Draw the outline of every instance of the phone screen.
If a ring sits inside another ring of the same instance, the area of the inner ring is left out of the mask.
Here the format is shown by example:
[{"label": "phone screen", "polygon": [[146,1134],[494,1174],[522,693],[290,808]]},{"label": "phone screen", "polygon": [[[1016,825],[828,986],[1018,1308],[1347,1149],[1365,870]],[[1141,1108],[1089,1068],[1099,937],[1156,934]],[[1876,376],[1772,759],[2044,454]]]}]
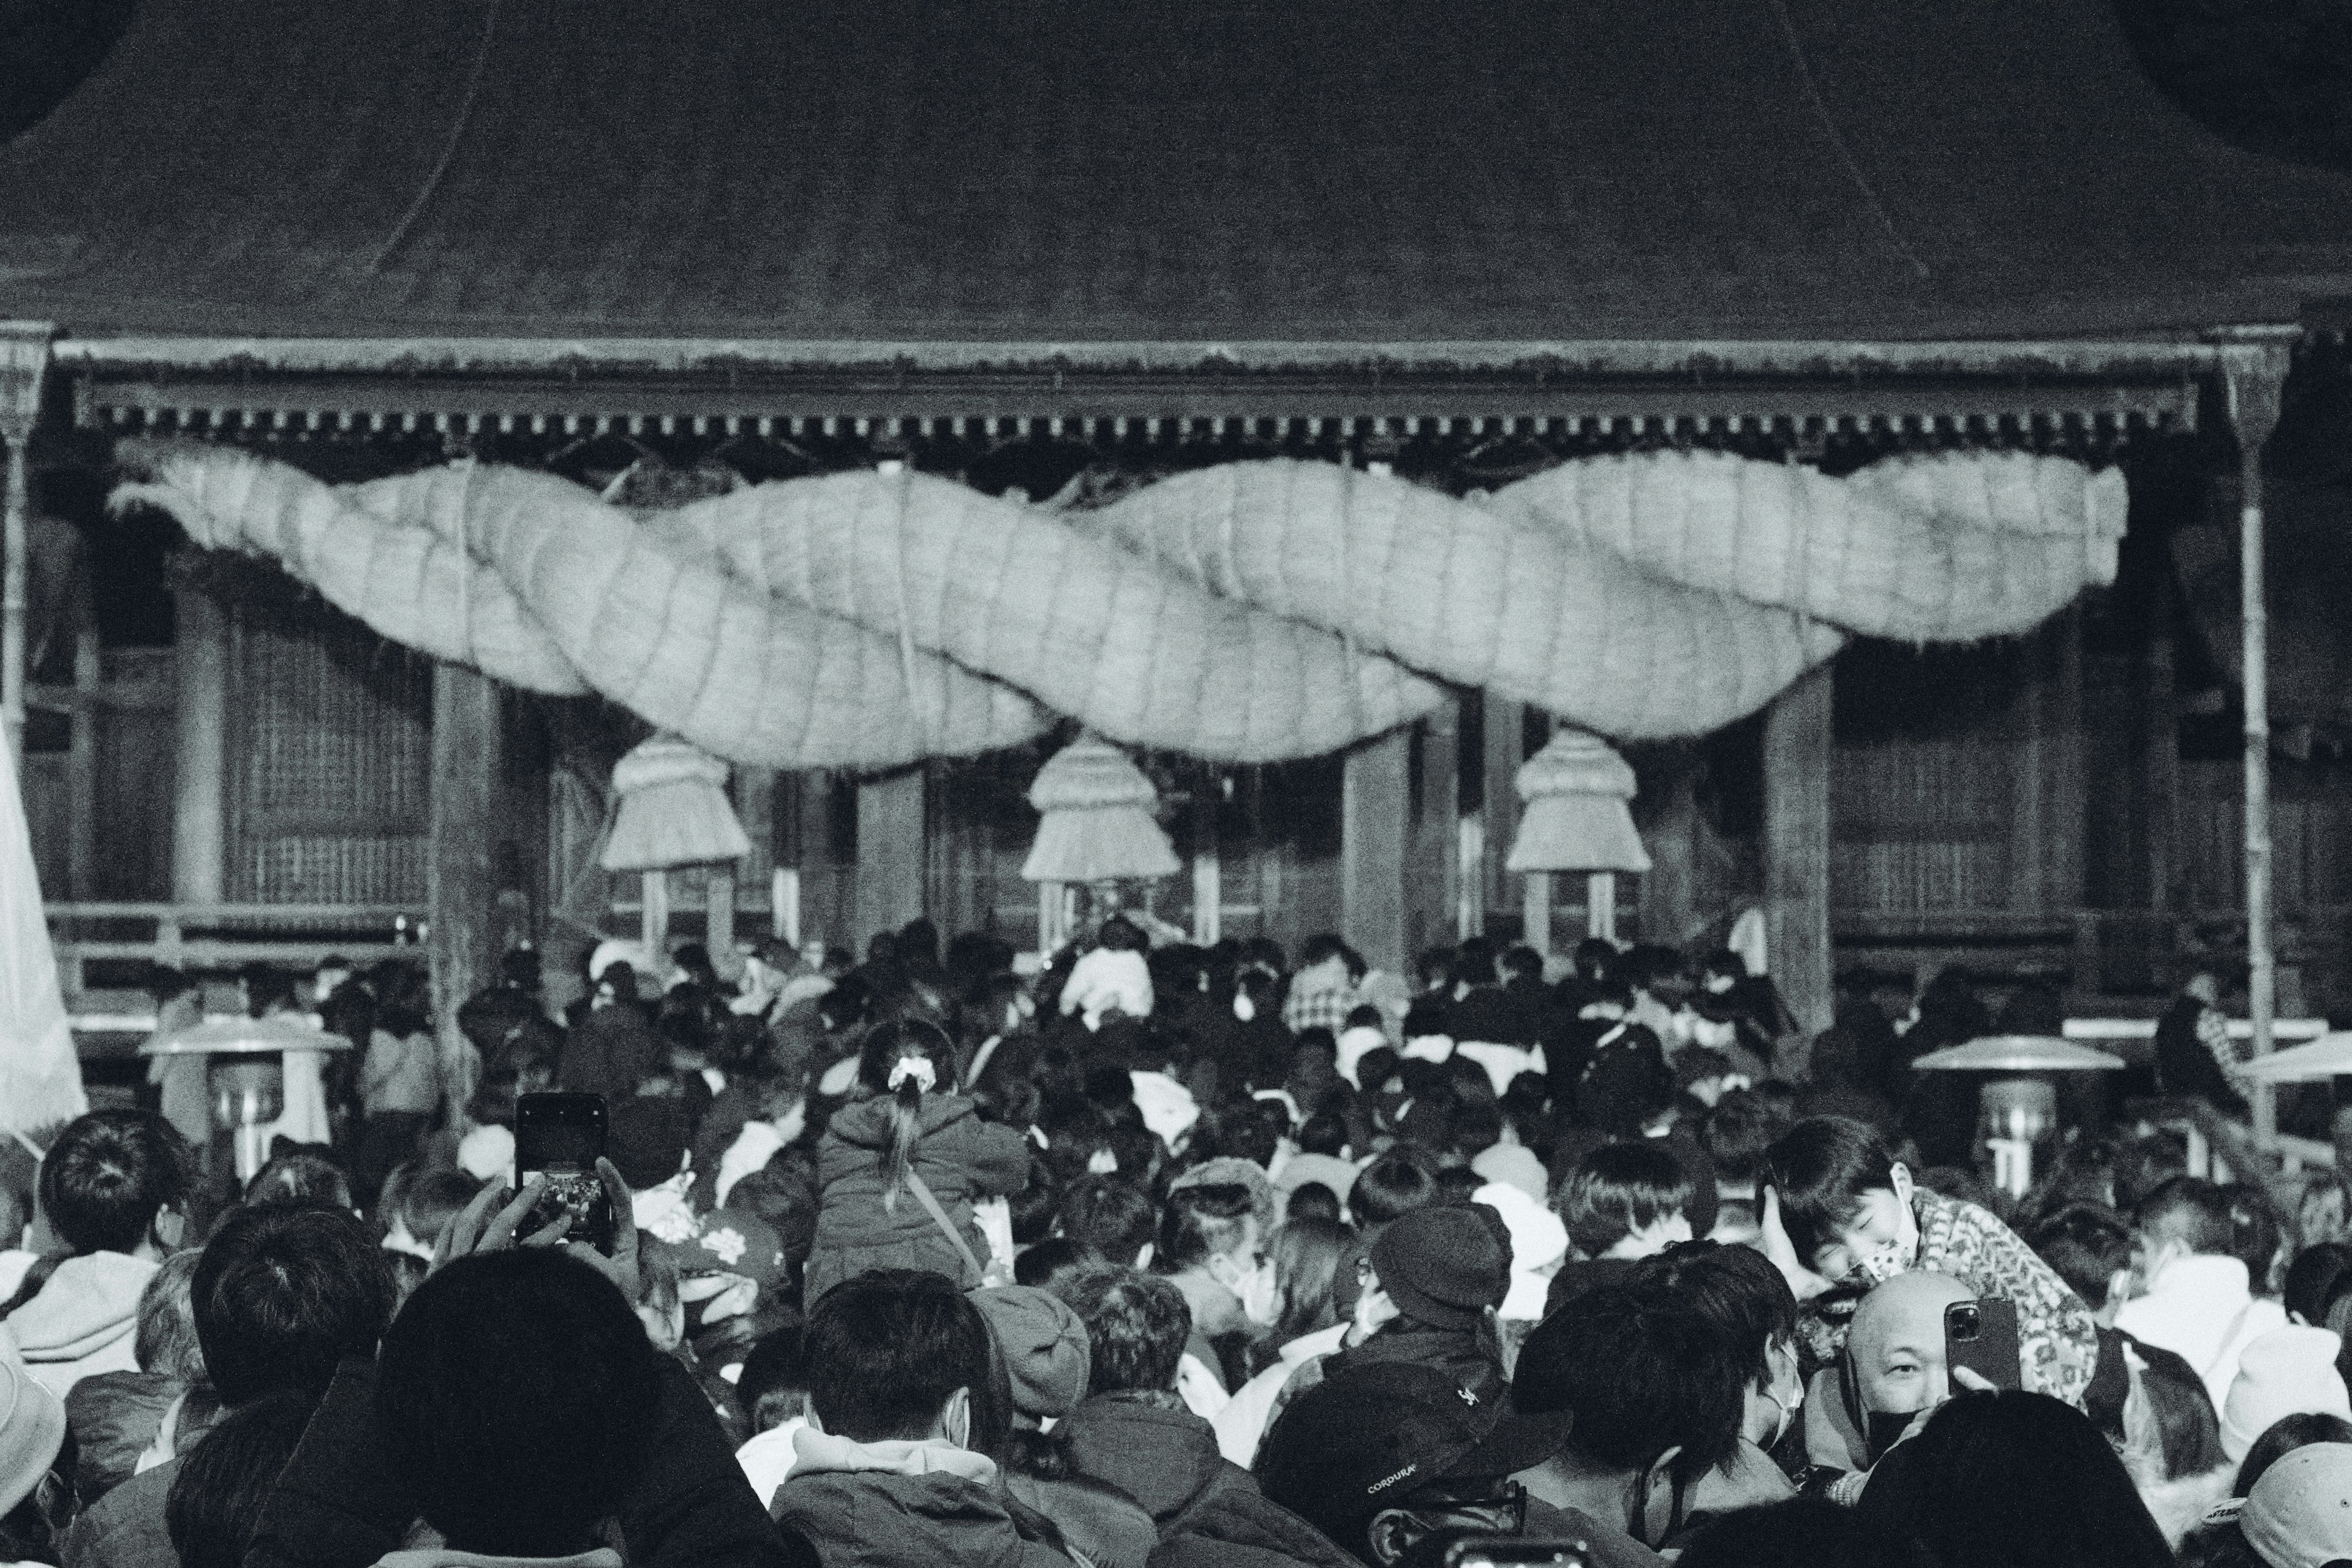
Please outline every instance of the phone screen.
[{"label": "phone screen", "polygon": [[575,1213],[565,1239],[588,1243],[609,1255],[614,1237],[614,1215],[594,1163],[606,1151],[606,1110],[602,1097],[590,1094],[526,1094],[518,1099],[515,1126],[517,1178],[527,1184],[534,1173],[545,1182],[526,1227],[538,1227],[551,1223],[560,1208],[569,1205]]}]

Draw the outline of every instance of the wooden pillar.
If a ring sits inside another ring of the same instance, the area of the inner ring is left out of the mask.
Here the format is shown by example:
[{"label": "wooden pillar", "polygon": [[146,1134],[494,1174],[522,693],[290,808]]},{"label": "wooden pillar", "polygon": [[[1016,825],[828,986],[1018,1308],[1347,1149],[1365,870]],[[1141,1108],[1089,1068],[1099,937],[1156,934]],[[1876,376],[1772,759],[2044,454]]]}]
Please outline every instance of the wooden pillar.
[{"label": "wooden pillar", "polygon": [[174,595],[175,762],[172,895],[176,903],[205,905],[226,902],[227,852],[227,755],[230,647],[228,616],[222,604],[200,588],[184,587]]},{"label": "wooden pillar", "polygon": [[21,763],[26,706],[30,479],[27,447],[39,415],[53,327],[47,323],[0,323],[0,445],[5,445],[5,468],[0,468],[0,738]]},{"label": "wooden pillar", "polygon": [[2087,791],[2087,737],[2084,710],[2083,613],[2079,603],[2063,612],[2049,632],[2043,704],[2043,777],[2047,803],[2044,815],[2049,835],[2044,891],[2046,904],[2053,909],[2079,910],[2087,899],[2088,808]]},{"label": "wooden pillar", "polygon": [[1223,771],[1213,765],[1200,764],[1193,769],[1191,807],[1192,907],[1192,937],[1196,945],[1211,946],[1222,939],[1223,860],[1218,813],[1223,795]]},{"label": "wooden pillar", "polygon": [[455,1069],[465,1050],[455,1022],[457,1007],[493,977],[500,951],[495,862],[499,826],[497,807],[504,768],[503,710],[498,684],[478,671],[443,662],[434,666],[429,780],[429,964],[446,1085],[466,1089]]},{"label": "wooden pillar", "polygon": [[919,765],[857,783],[857,808],[855,941],[861,959],[865,942],[878,931],[897,930],[923,913],[925,856],[925,770]]},{"label": "wooden pillar", "polygon": [[1412,731],[1413,811],[1406,895],[1405,940],[1409,958],[1419,952],[1457,942],[1462,895],[1459,722],[1460,700],[1451,696]]},{"label": "wooden pillar", "polygon": [[1519,805],[1515,785],[1517,770],[1526,760],[1525,704],[1486,693],[1482,695],[1484,712],[1483,734],[1482,854],[1481,881],[1483,908],[1490,914],[1510,909],[1515,901],[1504,865],[1516,834]]},{"label": "wooden pillar", "polygon": [[1774,979],[1801,1028],[1810,1035],[1827,1026],[1832,1016],[1832,985],[1829,898],[1830,829],[1829,772],[1832,757],[1832,665],[1825,663],[1801,678],[1768,709],[1763,735],[1764,850],[1769,964]]},{"label": "wooden pillar", "polygon": [[[2262,455],[2278,418],[2283,390],[2298,330],[2253,328],[2232,335],[2221,347],[2221,363],[2228,405],[2241,455],[2241,558],[2244,731],[2245,851],[2249,963],[2249,1008],[2254,1057],[2268,1055],[2273,1047],[2275,999],[2275,967],[2272,925],[2272,845],[2270,825],[2266,580]],[[2275,1144],[2275,1098],[2269,1084],[2257,1084],[2251,1100],[2256,1148],[2267,1154]]]},{"label": "wooden pillar", "polygon": [[100,700],[101,664],[98,630],[88,617],[86,602],[76,629],[73,670],[74,700],[68,762],[68,898],[87,900],[98,899],[95,872],[96,804],[99,782],[98,729],[103,710]]},{"label": "wooden pillar", "polygon": [[1411,807],[1410,733],[1402,729],[1357,745],[1343,757],[1341,818],[1341,931],[1372,967],[1394,973],[1405,973],[1405,879]]},{"label": "wooden pillar", "polygon": [[1643,749],[1630,757],[1641,784],[1632,808],[1654,866],[1640,880],[1638,911],[1641,935],[1644,940],[1680,946],[1700,924],[1699,847],[1702,831],[1696,789],[1705,761],[1701,750],[1690,742],[1674,742]]}]

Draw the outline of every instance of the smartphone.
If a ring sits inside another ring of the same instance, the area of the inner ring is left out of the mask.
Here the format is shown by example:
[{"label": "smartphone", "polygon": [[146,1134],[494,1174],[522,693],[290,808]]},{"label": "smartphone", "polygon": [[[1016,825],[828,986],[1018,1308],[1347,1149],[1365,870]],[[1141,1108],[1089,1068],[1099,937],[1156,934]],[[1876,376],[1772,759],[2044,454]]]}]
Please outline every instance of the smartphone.
[{"label": "smartphone", "polygon": [[1591,1561],[1586,1542],[1572,1540],[1491,1535],[1467,1535],[1450,1543],[1443,1558],[1444,1568],[1590,1568]]},{"label": "smartphone", "polygon": [[606,1152],[607,1113],[603,1096],[582,1093],[531,1093],[518,1097],[514,1128],[518,1182],[527,1184],[535,1172],[544,1179],[541,1195],[524,1229],[551,1225],[560,1207],[570,1205],[576,1213],[565,1239],[586,1243],[609,1255],[614,1245],[614,1221],[610,1202],[595,1167]]},{"label": "smartphone", "polygon": [[[2017,1311],[2013,1304],[2006,1300],[1987,1298],[1948,1304],[1944,1312],[1947,1365],[1950,1371],[1967,1367],[2000,1389],[2013,1390],[2022,1385]],[[1953,1393],[1962,1392],[1955,1380]]]}]

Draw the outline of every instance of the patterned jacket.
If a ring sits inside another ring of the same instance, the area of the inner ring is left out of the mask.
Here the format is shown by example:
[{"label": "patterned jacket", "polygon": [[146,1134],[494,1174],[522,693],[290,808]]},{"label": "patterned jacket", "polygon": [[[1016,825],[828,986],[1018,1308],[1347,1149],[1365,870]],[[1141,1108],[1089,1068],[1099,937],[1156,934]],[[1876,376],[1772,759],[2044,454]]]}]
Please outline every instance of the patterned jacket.
[{"label": "patterned jacket", "polygon": [[[2096,1326],[2090,1308],[1999,1218],[1979,1206],[1918,1188],[1912,1202],[1921,1237],[1916,1268],[1958,1276],[1979,1297],[2007,1299],[2017,1308],[2023,1387],[2058,1396],[2080,1407],[2096,1363]],[[1800,1328],[1805,1352],[1815,1363],[1833,1360],[1843,1346],[1850,1321],[1862,1291],[1840,1289],[1806,1304]]]}]

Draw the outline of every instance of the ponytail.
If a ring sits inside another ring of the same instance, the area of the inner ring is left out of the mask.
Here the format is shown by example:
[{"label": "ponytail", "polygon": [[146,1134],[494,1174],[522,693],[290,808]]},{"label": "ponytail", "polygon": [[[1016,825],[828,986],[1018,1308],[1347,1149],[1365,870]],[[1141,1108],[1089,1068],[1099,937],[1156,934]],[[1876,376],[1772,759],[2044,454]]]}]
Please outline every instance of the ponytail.
[{"label": "ponytail", "polygon": [[883,1202],[886,1212],[895,1214],[898,1196],[908,1185],[914,1152],[920,1136],[922,1099],[927,1089],[935,1081],[936,1069],[927,1058],[909,1054],[902,1057],[890,1071],[890,1131],[883,1159]]},{"label": "ponytail", "polygon": [[915,1152],[920,1137],[924,1098],[940,1084],[942,1070],[952,1072],[954,1055],[951,1044],[939,1028],[919,1018],[900,1018],[875,1026],[860,1046],[858,1079],[872,1095],[890,1097],[889,1130],[882,1158],[883,1203],[886,1212],[895,1215],[899,1194],[908,1188]]}]

